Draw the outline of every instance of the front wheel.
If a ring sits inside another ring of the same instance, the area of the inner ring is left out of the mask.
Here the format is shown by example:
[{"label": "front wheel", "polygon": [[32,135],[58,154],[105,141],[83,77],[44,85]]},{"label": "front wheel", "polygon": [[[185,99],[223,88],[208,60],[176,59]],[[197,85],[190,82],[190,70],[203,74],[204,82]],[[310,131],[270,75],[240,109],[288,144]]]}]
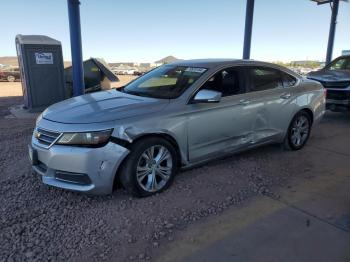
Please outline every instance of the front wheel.
[{"label": "front wheel", "polygon": [[305,112],[302,111],[297,114],[294,117],[288,129],[284,144],[286,149],[293,150],[298,150],[304,147],[310,135],[311,131],[311,120],[309,115]]},{"label": "front wheel", "polygon": [[14,82],[15,81],[15,77],[11,75],[10,74],[7,78],[7,81],[10,82]]},{"label": "front wheel", "polygon": [[158,193],[168,188],[171,184],[177,171],[178,161],[179,161],[174,147],[168,141],[155,137],[154,137],[141,140],[132,145],[130,149],[131,153],[121,167],[120,180],[122,184],[128,192],[136,196],[141,197],[149,196],[153,194]]}]

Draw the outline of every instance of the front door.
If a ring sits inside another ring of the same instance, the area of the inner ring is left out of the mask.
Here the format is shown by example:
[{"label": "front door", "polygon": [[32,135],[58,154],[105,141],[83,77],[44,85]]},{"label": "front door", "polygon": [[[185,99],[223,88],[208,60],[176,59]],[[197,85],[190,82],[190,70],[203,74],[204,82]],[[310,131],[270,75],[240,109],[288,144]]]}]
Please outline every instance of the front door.
[{"label": "front door", "polygon": [[187,105],[188,109],[188,139],[189,161],[194,162],[199,161],[213,155],[217,155],[221,153],[229,152],[246,145],[250,143],[252,134],[251,125],[252,119],[254,115],[254,110],[245,99],[245,83],[243,83],[242,72],[238,67],[232,67],[220,71],[208,80],[199,90],[206,89],[222,92],[222,100],[218,103],[190,103]]}]

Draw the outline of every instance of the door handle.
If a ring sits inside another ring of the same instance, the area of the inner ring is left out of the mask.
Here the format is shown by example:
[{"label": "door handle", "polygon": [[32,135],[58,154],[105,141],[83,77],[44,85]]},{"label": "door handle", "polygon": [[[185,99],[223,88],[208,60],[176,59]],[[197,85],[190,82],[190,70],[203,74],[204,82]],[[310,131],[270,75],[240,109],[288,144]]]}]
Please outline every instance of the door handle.
[{"label": "door handle", "polygon": [[240,105],[246,105],[250,103],[250,101],[245,99],[241,99],[239,102]]},{"label": "door handle", "polygon": [[291,94],[289,93],[285,93],[281,95],[280,98],[285,99],[289,99],[291,96]]}]

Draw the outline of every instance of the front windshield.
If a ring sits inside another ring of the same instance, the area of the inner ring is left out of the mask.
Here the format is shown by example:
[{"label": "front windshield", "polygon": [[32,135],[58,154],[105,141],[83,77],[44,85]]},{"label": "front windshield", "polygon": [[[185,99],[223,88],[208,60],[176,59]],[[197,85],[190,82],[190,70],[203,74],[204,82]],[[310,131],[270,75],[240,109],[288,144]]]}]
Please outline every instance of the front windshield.
[{"label": "front windshield", "polygon": [[125,93],[137,95],[150,97],[170,99],[175,98],[179,96],[199,78],[207,69],[203,68],[195,67],[179,66],[169,65],[165,65],[155,69],[127,85],[123,90]]},{"label": "front windshield", "polygon": [[334,61],[327,66],[327,69],[332,70],[350,70],[350,57],[346,57],[348,58],[341,58]]}]

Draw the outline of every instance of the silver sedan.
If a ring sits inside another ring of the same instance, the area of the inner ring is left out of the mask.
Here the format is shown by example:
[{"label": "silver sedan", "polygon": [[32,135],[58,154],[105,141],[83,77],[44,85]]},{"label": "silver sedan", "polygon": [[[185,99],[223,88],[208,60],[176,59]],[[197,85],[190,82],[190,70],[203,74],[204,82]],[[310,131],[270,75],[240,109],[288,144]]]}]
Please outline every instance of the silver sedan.
[{"label": "silver sedan", "polygon": [[38,118],[29,149],[33,170],[41,176],[43,183],[60,188],[94,194],[106,194],[111,193],[116,182],[120,182],[129,192],[137,196],[147,196],[164,190],[169,187],[179,169],[186,168],[232,153],[271,143],[281,143],[289,150],[299,150],[305,145],[309,137],[312,125],[318,122],[325,112],[325,93],[323,87],[315,81],[308,80],[285,68],[267,63],[243,60],[215,60],[182,61],[162,66],[138,78],[119,90],[112,90],[75,97],[53,105],[46,109]]}]

